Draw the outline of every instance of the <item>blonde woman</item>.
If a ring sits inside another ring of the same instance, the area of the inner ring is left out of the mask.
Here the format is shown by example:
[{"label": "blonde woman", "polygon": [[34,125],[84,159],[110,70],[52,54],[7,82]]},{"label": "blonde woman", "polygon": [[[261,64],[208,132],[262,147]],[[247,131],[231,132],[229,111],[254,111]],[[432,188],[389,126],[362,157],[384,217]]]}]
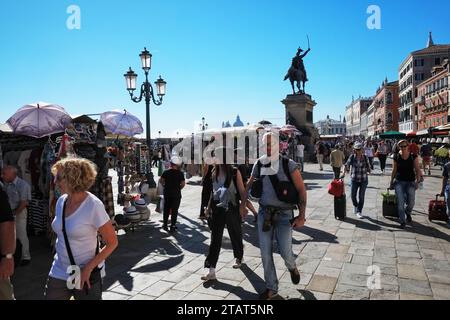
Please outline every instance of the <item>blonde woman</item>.
[{"label": "blonde woman", "polygon": [[[102,300],[102,276],[104,272],[104,262],[118,246],[118,241],[112,224],[102,202],[95,196],[88,191],[95,182],[97,172],[94,164],[86,159],[69,158],[57,162],[52,168],[52,172],[55,178],[55,183],[63,195],[57,200],[55,217],[52,223],[52,228],[57,237],[56,244],[56,251],[45,289],[45,297],[49,300],[68,300],[72,297],[77,300]],[[100,250],[97,237],[99,232],[105,245]]]}]

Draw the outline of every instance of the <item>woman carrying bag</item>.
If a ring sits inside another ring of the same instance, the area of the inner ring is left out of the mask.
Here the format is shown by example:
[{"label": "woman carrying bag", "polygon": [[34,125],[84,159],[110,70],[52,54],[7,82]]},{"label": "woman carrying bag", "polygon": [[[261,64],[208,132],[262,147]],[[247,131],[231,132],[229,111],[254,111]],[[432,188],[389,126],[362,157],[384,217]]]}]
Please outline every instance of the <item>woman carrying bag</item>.
[{"label": "woman carrying bag", "polygon": [[[102,300],[102,277],[104,273],[104,262],[118,246],[118,240],[113,226],[101,200],[88,191],[95,181],[97,173],[93,163],[85,159],[68,158],[57,162],[51,169],[55,177],[55,183],[63,195],[57,200],[55,218],[52,223],[52,229],[57,234],[56,251],[45,289],[45,298],[49,300],[69,300],[72,296],[76,300]],[[100,249],[97,237],[99,233],[106,246]]]}]

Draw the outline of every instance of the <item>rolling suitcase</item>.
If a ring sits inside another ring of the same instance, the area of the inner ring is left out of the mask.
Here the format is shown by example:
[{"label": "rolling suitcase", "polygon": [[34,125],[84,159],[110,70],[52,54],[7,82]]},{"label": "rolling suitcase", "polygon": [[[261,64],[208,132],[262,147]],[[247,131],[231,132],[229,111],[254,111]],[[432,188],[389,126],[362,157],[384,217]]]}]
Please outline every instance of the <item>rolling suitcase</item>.
[{"label": "rolling suitcase", "polygon": [[390,217],[397,218],[399,217],[398,213],[397,200],[395,193],[391,194],[388,188],[386,193],[382,193],[383,198],[382,211],[383,217]]},{"label": "rolling suitcase", "polygon": [[436,199],[429,202],[429,210],[428,215],[429,221],[433,221],[434,220],[447,222],[449,219],[447,213],[446,202],[441,200],[438,200],[440,195],[436,195]]},{"label": "rolling suitcase", "polygon": [[345,194],[340,197],[334,197],[334,210],[335,218],[339,220],[344,220],[346,217],[346,196]]}]

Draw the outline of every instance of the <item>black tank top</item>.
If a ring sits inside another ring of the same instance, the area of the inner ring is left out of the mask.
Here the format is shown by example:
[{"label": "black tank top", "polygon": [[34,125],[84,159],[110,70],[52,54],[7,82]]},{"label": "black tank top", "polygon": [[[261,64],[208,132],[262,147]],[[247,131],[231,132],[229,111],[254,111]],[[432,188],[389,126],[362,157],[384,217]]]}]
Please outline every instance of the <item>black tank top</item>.
[{"label": "black tank top", "polygon": [[405,161],[400,154],[396,154],[394,160],[397,164],[397,170],[396,179],[400,181],[411,181],[409,182],[415,181],[415,177],[416,177],[414,169],[414,163],[416,156],[412,154],[411,153]]}]

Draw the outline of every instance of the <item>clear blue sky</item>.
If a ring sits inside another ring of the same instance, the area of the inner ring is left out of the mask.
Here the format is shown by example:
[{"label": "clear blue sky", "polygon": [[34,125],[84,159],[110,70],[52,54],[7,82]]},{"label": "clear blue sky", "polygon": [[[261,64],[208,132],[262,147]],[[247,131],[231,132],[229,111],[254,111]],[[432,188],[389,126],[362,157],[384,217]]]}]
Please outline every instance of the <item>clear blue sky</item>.
[{"label": "clear blue sky", "polygon": [[[305,61],[310,80],[306,89],[318,103],[314,117],[316,122],[328,114],[337,120],[353,96],[371,96],[384,78],[396,81],[400,64],[409,52],[425,47],[429,30],[433,31],[435,43],[450,43],[450,2],[433,0],[428,2],[405,0],[388,1],[302,0],[232,0],[131,0],[127,1],[85,0],[24,0],[19,1],[1,1],[0,8],[0,122],[4,122],[22,105],[38,101],[52,102],[63,105],[70,114],[99,113],[117,108],[125,108],[145,121],[145,105],[132,103],[125,88],[124,73],[130,65],[144,80],[138,55],[145,45],[153,54],[152,82],[160,73],[168,83],[167,94],[163,106],[151,108],[151,123],[153,137],[160,129],[163,136],[169,136],[181,129],[192,133],[194,124],[204,116],[211,127],[219,127],[223,119],[233,121],[238,113],[244,122],[256,122],[264,118],[281,125],[284,119],[284,109],[280,101],[291,91],[289,83],[282,81],[298,46],[307,47],[306,34],[310,36],[312,51]],[[375,4],[381,7],[382,30],[369,30],[366,26],[367,6]],[[81,10],[81,30],[67,30],[67,6],[77,4]]]}]

